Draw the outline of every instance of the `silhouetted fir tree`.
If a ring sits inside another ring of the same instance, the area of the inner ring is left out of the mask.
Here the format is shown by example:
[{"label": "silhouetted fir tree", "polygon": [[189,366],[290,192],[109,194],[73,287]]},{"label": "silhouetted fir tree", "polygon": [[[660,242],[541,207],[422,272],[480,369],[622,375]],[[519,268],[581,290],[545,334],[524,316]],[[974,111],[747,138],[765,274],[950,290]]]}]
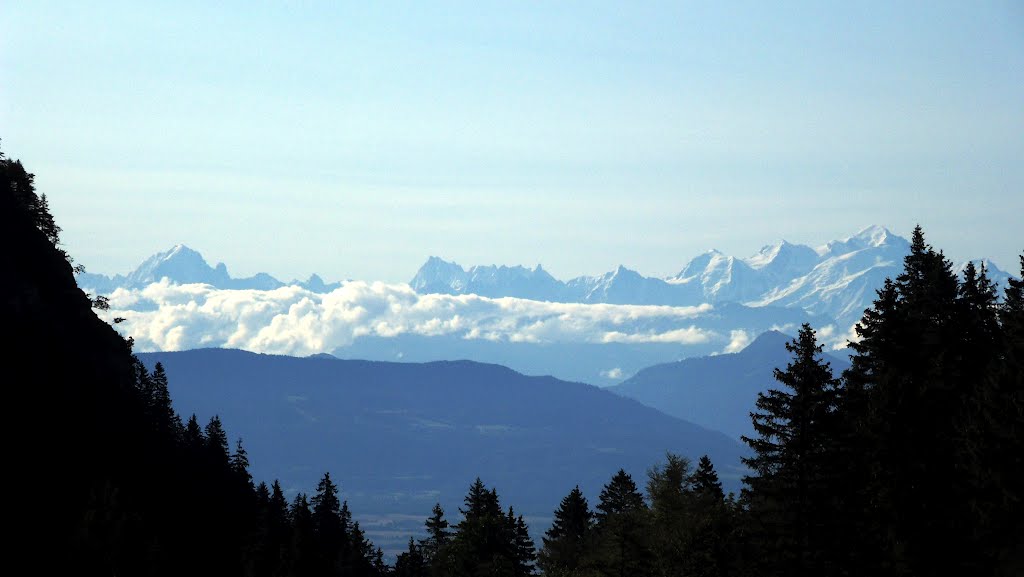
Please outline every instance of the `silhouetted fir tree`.
[{"label": "silhouetted fir tree", "polygon": [[37,212],[37,225],[54,247],[58,247],[60,241],[59,236],[61,229],[56,224],[49,209],[49,205],[45,193],[39,195],[39,200]]},{"label": "silhouetted fir tree", "polygon": [[538,557],[538,564],[545,575],[571,575],[581,567],[588,543],[593,523],[593,514],[589,507],[587,500],[577,485],[568,495],[561,500],[559,507],[554,513],[553,523],[542,538],[543,546]]},{"label": "silhouetted fir tree", "polygon": [[466,507],[460,510],[464,518],[456,525],[456,532],[452,540],[451,572],[458,575],[472,576],[495,575],[513,575],[515,571],[515,560],[513,550],[514,535],[501,508],[496,490],[488,490],[478,477],[471,486],[464,501]]},{"label": "silhouetted fir tree", "polygon": [[150,376],[152,393],[150,401],[151,410],[157,430],[163,435],[169,438],[178,439],[182,436],[184,428],[179,415],[174,411],[169,391],[167,376],[163,365],[157,361]]},{"label": "silhouetted fir tree", "polygon": [[397,556],[393,572],[394,577],[428,577],[430,574],[428,566],[421,547],[410,537],[406,551],[401,553]]},{"label": "silhouetted fir tree", "polygon": [[206,446],[206,438],[195,414],[192,414],[186,424],[183,439],[183,445],[196,451],[197,453]]},{"label": "silhouetted fir tree", "polygon": [[351,575],[355,577],[376,576],[380,570],[378,566],[378,550],[366,537],[358,522],[353,522],[349,531],[349,545],[343,552],[343,560],[340,575]]},{"label": "silhouetted fir tree", "polygon": [[691,477],[691,484],[694,495],[701,499],[706,499],[715,502],[724,502],[725,497],[720,480],[708,455],[703,455],[698,462],[698,466]]},{"label": "silhouetted fir tree", "polygon": [[602,575],[624,577],[651,573],[653,560],[648,541],[648,525],[647,507],[631,476],[621,468],[602,489],[597,507],[595,529],[596,545],[590,549],[591,556],[587,560],[588,567]]},{"label": "silhouetted fir tree", "polygon": [[512,576],[519,577],[535,574],[534,568],[537,558],[535,545],[529,534],[528,528],[522,515],[515,515],[514,508],[510,506],[506,517],[507,529],[509,536],[510,555],[512,563]]},{"label": "silhouetted fir tree", "polygon": [[249,471],[249,462],[246,451],[242,443],[242,439],[238,438],[236,444],[235,452],[231,455],[230,462],[230,468],[236,479],[240,483],[245,487],[251,489],[252,487],[253,479]]},{"label": "silhouetted fir tree", "polygon": [[692,492],[689,460],[674,454],[668,453],[664,464],[654,466],[648,472],[647,494],[650,501],[650,534],[649,545],[654,557],[655,572],[660,575],[672,576],[687,574],[687,555],[693,527],[693,519],[691,518]]},{"label": "silhouetted fir tree", "polygon": [[227,471],[230,459],[227,435],[218,416],[214,415],[210,420],[204,430],[205,445],[207,450],[207,455],[216,466],[220,466],[225,471]]},{"label": "silhouetted fir tree", "polygon": [[613,477],[609,483],[604,486],[600,495],[595,516],[598,525],[607,522],[610,517],[617,514],[646,510],[646,505],[631,476],[621,468]]},{"label": "silhouetted fir tree", "polygon": [[275,574],[276,565],[272,548],[269,542],[270,523],[269,521],[270,489],[266,483],[261,481],[256,486],[253,494],[256,510],[256,523],[250,528],[250,533],[247,545],[243,555],[244,559],[243,574],[249,577],[267,577]]},{"label": "silhouetted fir tree", "polygon": [[829,364],[818,359],[823,348],[817,342],[813,329],[805,322],[795,340],[785,346],[794,357],[784,370],[775,369],[775,377],[786,390],[771,389],[758,395],[756,406],[759,411],[751,414],[757,438],[742,437],[755,453],[752,457],[743,459],[754,474],[743,478],[751,493],[751,517],[755,538],[759,537],[763,572],[768,574],[787,575],[828,575],[836,570],[828,556],[830,529],[833,521],[831,492],[837,472],[830,456],[835,430],[834,405],[839,382],[833,376]]},{"label": "silhouetted fir tree", "polygon": [[427,532],[427,537],[420,541],[420,547],[425,561],[434,574],[439,574],[443,570],[447,570],[448,563],[444,556],[450,543],[452,535],[448,522],[444,517],[444,511],[438,502],[433,508],[431,516],[426,520],[425,525]]},{"label": "silhouetted fir tree", "polygon": [[338,495],[338,487],[331,479],[329,473],[325,473],[317,487],[316,493],[310,501],[313,525],[321,558],[320,572],[325,575],[334,574],[343,562],[343,555],[350,544],[349,528],[343,521],[341,511],[341,502]]},{"label": "silhouetted fir tree", "polygon": [[289,511],[289,519],[291,524],[290,539],[287,555],[287,576],[292,577],[311,577],[323,575],[320,560],[317,535],[312,511],[308,499],[304,493],[300,493],[294,498]]},{"label": "silhouetted fir tree", "polygon": [[132,355],[132,366],[134,373],[136,390],[148,413],[152,405],[153,389],[153,384],[148,370],[142,362],[138,358]]},{"label": "silhouetted fir tree", "polygon": [[265,532],[265,547],[269,573],[275,575],[280,575],[286,572],[287,553],[291,530],[289,515],[288,504],[278,480],[275,480],[272,484],[263,517]]},{"label": "silhouetted fir tree", "polygon": [[731,503],[726,500],[719,478],[709,457],[705,454],[699,460],[697,469],[691,474],[688,510],[688,532],[685,549],[681,565],[685,568],[685,574],[700,577],[716,577],[732,573],[737,565],[734,537],[735,522]]}]

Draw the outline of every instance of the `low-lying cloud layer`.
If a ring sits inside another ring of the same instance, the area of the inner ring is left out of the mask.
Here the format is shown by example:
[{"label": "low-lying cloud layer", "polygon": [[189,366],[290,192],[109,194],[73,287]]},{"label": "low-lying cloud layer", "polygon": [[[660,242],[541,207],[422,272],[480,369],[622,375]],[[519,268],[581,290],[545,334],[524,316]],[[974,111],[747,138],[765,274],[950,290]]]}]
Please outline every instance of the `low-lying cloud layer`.
[{"label": "low-lying cloud layer", "polygon": [[127,320],[117,325],[122,334],[133,337],[138,351],[179,350],[207,347],[237,348],[257,352],[300,356],[336,350],[363,336],[392,337],[401,335],[444,336],[507,342],[549,343],[568,342],[603,343],[675,343],[686,345],[735,342],[735,336],[705,326],[716,310],[710,305],[686,307],[541,302],[515,298],[489,298],[472,295],[417,294],[408,285],[348,281],[332,293],[318,294],[293,285],[269,291],[247,290],[223,290],[200,284],[175,285],[165,280],[142,289],[118,289],[111,294],[106,318],[122,317]]}]

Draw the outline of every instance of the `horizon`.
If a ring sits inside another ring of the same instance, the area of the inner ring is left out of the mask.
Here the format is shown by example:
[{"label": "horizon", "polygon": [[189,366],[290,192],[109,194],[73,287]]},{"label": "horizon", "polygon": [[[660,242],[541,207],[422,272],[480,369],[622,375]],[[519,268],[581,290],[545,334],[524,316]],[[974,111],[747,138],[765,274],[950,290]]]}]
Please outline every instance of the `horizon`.
[{"label": "horizon", "polygon": [[1024,202],[1024,12],[1013,2],[917,6],[819,4],[767,7],[758,5],[570,4],[556,6],[450,5],[209,6],[146,6],[117,2],[86,6],[33,2],[0,7],[0,118],[4,152],[30,166],[63,229],[66,249],[92,271],[115,274],[180,241],[229,264],[234,274],[306,278],[311,272],[403,283],[429,254],[460,263],[540,263],[559,279],[598,273],[622,264],[660,278],[710,246],[740,258],[779,238],[813,246],[879,222],[904,238],[920,222],[930,243],[956,261],[986,257],[1014,272],[1022,241],[1018,223]]}]

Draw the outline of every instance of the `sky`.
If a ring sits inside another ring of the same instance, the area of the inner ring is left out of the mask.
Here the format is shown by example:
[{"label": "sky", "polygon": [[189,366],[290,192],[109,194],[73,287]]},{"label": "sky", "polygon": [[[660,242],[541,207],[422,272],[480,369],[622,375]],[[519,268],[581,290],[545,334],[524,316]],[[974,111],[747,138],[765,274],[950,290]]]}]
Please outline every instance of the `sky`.
[{"label": "sky", "polygon": [[50,202],[68,251],[93,273],[125,273],[153,253],[183,242],[240,277],[264,271],[278,277],[407,281],[431,254],[463,264],[541,264],[558,278],[600,274],[621,263],[653,277],[676,274],[691,257],[713,247],[742,258],[779,239],[816,246],[878,223],[905,237],[920,222],[929,241],[955,260],[984,257],[1013,272],[1024,244],[1024,7],[1018,2],[508,2],[156,2],[32,2],[0,3],[0,136],[4,153],[23,161]]}]

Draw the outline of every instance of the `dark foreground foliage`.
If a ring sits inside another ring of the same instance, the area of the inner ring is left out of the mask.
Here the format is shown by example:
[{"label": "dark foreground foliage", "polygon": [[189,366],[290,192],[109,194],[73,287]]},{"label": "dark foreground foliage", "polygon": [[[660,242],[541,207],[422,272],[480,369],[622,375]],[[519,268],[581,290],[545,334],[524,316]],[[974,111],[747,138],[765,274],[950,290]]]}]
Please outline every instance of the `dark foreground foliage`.
[{"label": "dark foreground foliage", "polygon": [[60,248],[59,229],[24,166],[0,154],[0,239],[4,244],[0,295],[9,336],[3,362],[10,407],[23,415],[8,424],[14,458],[15,521],[10,551],[33,573],[90,575],[399,576],[606,576],[852,576],[1024,575],[1024,284],[1014,279],[1000,296],[983,269],[968,267],[961,281],[917,227],[902,275],[887,282],[858,326],[852,368],[838,376],[822,360],[814,331],[806,324],[788,347],[793,360],[775,373],[780,386],[758,398],[745,487],[740,497],[724,494],[711,460],[704,456],[697,464],[673,454],[649,470],[644,493],[624,470],[611,477],[593,507],[577,486],[562,500],[537,552],[524,519],[479,479],[470,485],[458,523],[450,524],[439,505],[425,522],[426,538],[412,539],[390,568],[364,534],[328,473],[312,493],[286,498],[279,483],[254,482],[241,438],[232,443],[221,420],[184,420],[174,411],[162,365],[148,371],[131,352],[131,345],[92,312],[106,303],[77,289],[71,258]]}]

